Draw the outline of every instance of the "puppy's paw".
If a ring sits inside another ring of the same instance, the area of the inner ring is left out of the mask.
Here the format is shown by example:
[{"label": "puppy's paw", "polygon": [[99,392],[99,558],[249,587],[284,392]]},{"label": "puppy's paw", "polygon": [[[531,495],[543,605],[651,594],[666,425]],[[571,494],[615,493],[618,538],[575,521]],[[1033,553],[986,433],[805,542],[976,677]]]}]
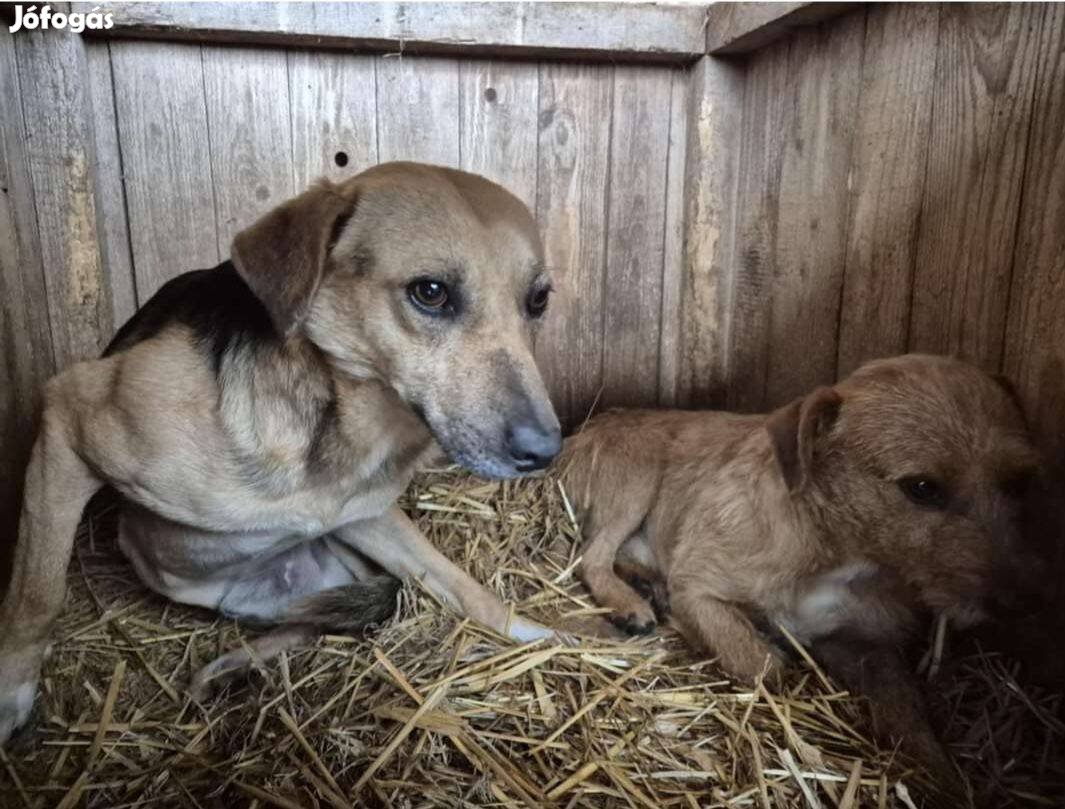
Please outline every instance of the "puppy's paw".
[{"label": "puppy's paw", "polygon": [[654,611],[649,604],[640,604],[632,610],[623,612],[615,612],[610,617],[610,622],[628,635],[648,635],[654,632],[657,626],[656,616]]},{"label": "puppy's paw", "polygon": [[5,744],[15,731],[25,723],[31,713],[37,688],[37,682],[35,678],[18,685],[0,694],[0,745]]}]

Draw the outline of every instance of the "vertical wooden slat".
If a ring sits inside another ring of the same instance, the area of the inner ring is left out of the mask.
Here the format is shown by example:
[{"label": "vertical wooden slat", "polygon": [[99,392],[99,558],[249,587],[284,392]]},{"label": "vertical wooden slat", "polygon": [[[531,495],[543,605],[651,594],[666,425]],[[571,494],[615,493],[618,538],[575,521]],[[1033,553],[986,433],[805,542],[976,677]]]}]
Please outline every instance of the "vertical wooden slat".
[{"label": "vertical wooden slat", "polygon": [[94,148],[84,40],[65,31],[24,31],[14,38],[27,137],[27,149],[45,268],[54,355],[59,368],[96,355],[113,331],[109,286],[100,256],[95,201]]},{"label": "vertical wooden slat", "polygon": [[536,202],[537,160],[538,66],[534,63],[472,60],[462,60],[460,64],[460,144],[461,168],[483,175],[507,188],[534,211]]},{"label": "vertical wooden slat", "polygon": [[119,134],[133,256],[139,302],[144,303],[163,282],[187,270],[213,266],[219,259],[204,90],[201,46],[116,40],[111,43]]},{"label": "vertical wooden slat", "polygon": [[943,4],[933,102],[932,132],[917,257],[914,304],[909,343],[913,350],[955,354],[996,371],[1000,364],[1008,291],[1036,71],[1039,27],[1045,8],[1042,4]]},{"label": "vertical wooden slat", "polygon": [[1005,344],[1004,370],[1018,387],[1042,446],[1065,479],[1065,5],[1048,5],[1044,26],[1041,67],[1037,82],[1028,160],[1024,178],[1023,201],[1014,256],[1008,327]]},{"label": "vertical wooden slat", "polygon": [[924,190],[932,100],[929,90],[934,79],[939,12],[937,4],[876,4],[868,12],[855,143],[848,180],[851,195],[843,298],[841,308],[837,376],[845,376],[867,359],[906,351],[920,208]]},{"label": "vertical wooden slat", "polygon": [[843,276],[848,199],[846,181],[853,140],[864,27],[864,9],[831,23],[797,33],[789,42],[757,56],[750,66],[745,97],[741,180],[736,204],[740,219],[736,249],[738,263],[733,309],[730,404],[741,410],[756,410],[776,406],[835,378],[838,315]]},{"label": "vertical wooden slat", "polygon": [[23,476],[33,438],[35,419],[43,384],[55,369],[43,264],[25,141],[25,133],[14,41],[6,26],[0,26],[0,246],[0,380],[0,533],[0,593],[6,584],[19,510]]},{"label": "vertical wooden slat", "polygon": [[725,406],[725,389],[730,362],[729,339],[733,281],[736,269],[734,258],[736,221],[740,213],[736,202],[741,150],[741,126],[746,68],[729,61],[704,57],[691,70],[685,182],[684,262],[680,308],[680,346],[676,403],[685,406]]},{"label": "vertical wooden slat", "polygon": [[87,41],[86,48],[88,67],[87,80],[91,94],[93,127],[96,147],[94,158],[96,185],[96,205],[99,228],[101,254],[110,283],[113,325],[116,329],[132,315],[137,307],[135,283],[131,256],[121,158],[118,137],[109,45],[104,41]]},{"label": "vertical wooden slat", "polygon": [[603,277],[606,231],[606,205],[613,68],[605,66],[556,63],[546,63],[540,66],[539,155],[537,214],[544,237],[548,263],[556,277],[556,291],[537,342],[537,358],[561,419],[567,426],[581,423],[599,393],[602,380],[603,335],[602,331]]},{"label": "vertical wooden slat", "polygon": [[612,123],[608,239],[603,308],[604,344],[609,347],[603,358],[603,406],[653,405],[657,399],[658,365],[666,208],[666,187],[671,88],[671,72],[662,69],[620,65],[616,67]]},{"label": "vertical wooden slat", "polygon": [[839,309],[846,253],[846,228],[849,201],[846,180],[852,150],[862,55],[865,11],[854,13],[798,36],[790,52],[789,72],[797,78],[793,96],[773,100],[794,107],[793,122],[785,137],[778,203],[778,223],[768,336],[770,343],[764,406],[774,407],[835,379]]},{"label": "vertical wooden slat", "polygon": [[448,58],[405,57],[376,56],[378,140],[380,161],[409,160],[456,167],[460,166],[459,141],[458,60]]},{"label": "vertical wooden slat", "polygon": [[658,403],[663,406],[673,406],[677,404],[680,379],[680,359],[682,304],[681,298],[684,286],[684,215],[685,167],[687,148],[688,105],[690,80],[688,71],[674,70],[671,77],[671,92],[667,163],[665,222],[663,252],[662,302],[659,319],[660,325],[658,369]]},{"label": "vertical wooden slat", "polygon": [[203,55],[204,84],[216,215],[219,256],[227,256],[233,236],[268,211],[293,196],[292,118],[288,98],[289,85],[286,54],[283,50],[204,46]]},{"label": "vertical wooden slat", "polygon": [[317,178],[325,176],[338,182],[375,164],[378,160],[374,60],[373,56],[307,51],[291,51],[288,56],[295,191],[301,191]]},{"label": "vertical wooden slat", "polygon": [[791,41],[786,41],[771,50],[757,54],[748,64],[745,83],[740,139],[741,145],[739,177],[735,206],[737,219],[734,250],[735,254],[728,351],[730,368],[726,402],[731,409],[754,411],[763,408],[768,362],[769,301],[774,292],[774,257],[779,215],[780,172],[783,155],[783,135],[793,124],[792,106],[782,101],[792,97],[787,56]]}]

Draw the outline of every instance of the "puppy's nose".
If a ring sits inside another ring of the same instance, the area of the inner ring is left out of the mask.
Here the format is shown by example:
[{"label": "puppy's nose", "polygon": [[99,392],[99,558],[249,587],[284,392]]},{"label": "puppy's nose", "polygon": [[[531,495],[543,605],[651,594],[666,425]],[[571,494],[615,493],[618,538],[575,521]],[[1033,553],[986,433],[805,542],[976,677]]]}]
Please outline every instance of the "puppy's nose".
[{"label": "puppy's nose", "polygon": [[524,422],[513,425],[508,429],[507,446],[517,469],[522,472],[529,472],[544,468],[549,465],[561,449],[561,432],[557,426],[546,428],[542,425],[531,422]]}]

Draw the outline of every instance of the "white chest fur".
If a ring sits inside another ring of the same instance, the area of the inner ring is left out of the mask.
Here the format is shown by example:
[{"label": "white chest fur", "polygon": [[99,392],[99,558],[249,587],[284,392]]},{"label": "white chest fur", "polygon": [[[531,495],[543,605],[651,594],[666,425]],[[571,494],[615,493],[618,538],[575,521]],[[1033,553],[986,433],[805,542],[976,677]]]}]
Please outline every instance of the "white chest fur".
[{"label": "white chest fur", "polygon": [[788,603],[779,608],[773,617],[801,642],[808,643],[844,629],[853,629],[868,637],[890,636],[897,633],[904,618],[905,608],[897,602],[890,587],[885,585],[883,574],[874,564],[864,561],[855,561],[837,567],[806,579],[796,587]]}]

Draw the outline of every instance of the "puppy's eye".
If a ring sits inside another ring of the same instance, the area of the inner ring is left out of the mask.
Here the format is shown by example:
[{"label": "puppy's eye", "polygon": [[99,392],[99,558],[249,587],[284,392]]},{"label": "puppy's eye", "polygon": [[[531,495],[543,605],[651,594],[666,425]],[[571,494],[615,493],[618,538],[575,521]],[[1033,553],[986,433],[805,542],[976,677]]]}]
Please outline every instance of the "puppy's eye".
[{"label": "puppy's eye", "polygon": [[530,290],[527,300],[527,309],[530,315],[534,318],[540,317],[545,311],[548,305],[551,289],[550,285]]},{"label": "puppy's eye", "polygon": [[947,504],[947,490],[941,483],[926,475],[918,475],[899,479],[898,484],[903,493],[914,503],[923,506],[942,508]]},{"label": "puppy's eye", "polygon": [[407,289],[408,295],[413,303],[422,310],[432,313],[437,313],[445,310],[448,306],[450,299],[450,294],[447,286],[441,282],[430,279],[420,279],[410,284]]}]

